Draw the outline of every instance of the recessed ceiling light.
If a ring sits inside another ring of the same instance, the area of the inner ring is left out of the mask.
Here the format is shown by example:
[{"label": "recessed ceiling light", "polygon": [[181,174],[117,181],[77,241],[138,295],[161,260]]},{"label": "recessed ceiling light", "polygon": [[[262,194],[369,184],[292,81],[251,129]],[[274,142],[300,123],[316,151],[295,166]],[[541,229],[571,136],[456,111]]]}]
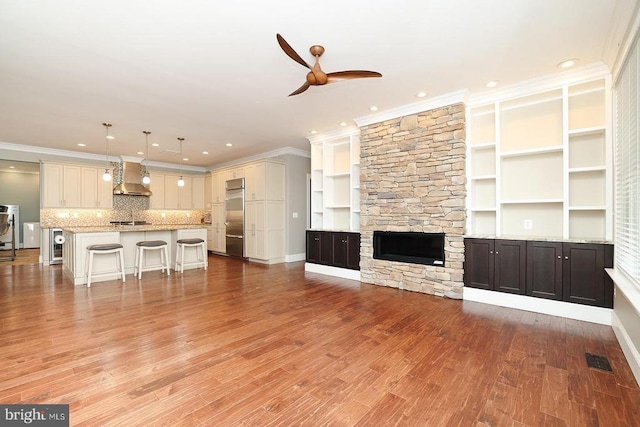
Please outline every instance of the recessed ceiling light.
[{"label": "recessed ceiling light", "polygon": [[86,144],[82,143],[78,143],[77,146],[82,147],[86,147]]},{"label": "recessed ceiling light", "polygon": [[154,147],[158,147],[160,145],[157,143],[152,143],[151,145]]},{"label": "recessed ceiling light", "polygon": [[189,161],[189,158],[186,157],[181,160],[185,161]]},{"label": "recessed ceiling light", "polygon": [[112,140],[116,138],[115,137],[111,135],[107,135],[109,136],[106,136],[106,139]]},{"label": "recessed ceiling light", "polygon": [[340,126],[345,126],[348,124],[345,122],[340,122]]},{"label": "recessed ceiling light", "polygon": [[316,130],[312,130],[311,129],[310,134],[317,134],[317,131]]},{"label": "recessed ceiling light", "polygon": [[370,111],[377,111],[378,109],[378,107],[376,106],[372,106],[368,109],[370,109]]},{"label": "recessed ceiling light", "polygon": [[427,93],[423,91],[419,92],[415,95],[419,98],[422,98],[427,96]]},{"label": "recessed ceiling light", "polygon": [[231,143],[228,143],[224,144],[228,147],[230,147],[234,145]]},{"label": "recessed ceiling light", "polygon": [[210,153],[207,151],[203,151],[202,153],[203,155],[207,155]]},{"label": "recessed ceiling light", "polygon": [[579,60],[575,58],[567,60],[566,60],[562,62],[557,65],[558,68],[568,68],[574,65]]},{"label": "recessed ceiling light", "polygon": [[15,169],[15,166],[9,166],[10,169]]},{"label": "recessed ceiling light", "polygon": [[138,151],[137,154],[140,155],[144,155],[144,152]]},{"label": "recessed ceiling light", "polygon": [[493,80],[488,82],[487,82],[485,86],[488,88],[491,88],[497,86],[498,82],[499,81]]}]

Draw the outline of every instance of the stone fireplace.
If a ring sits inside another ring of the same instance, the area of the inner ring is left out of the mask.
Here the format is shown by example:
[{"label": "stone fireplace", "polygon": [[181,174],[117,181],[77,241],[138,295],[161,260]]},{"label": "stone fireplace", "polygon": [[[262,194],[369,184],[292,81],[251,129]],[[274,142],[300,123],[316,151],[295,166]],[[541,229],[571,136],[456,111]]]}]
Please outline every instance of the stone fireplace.
[{"label": "stone fireplace", "polygon": [[[466,181],[465,168],[466,149],[465,140],[465,105],[460,103],[361,127],[360,139],[361,195],[360,207],[361,247],[361,282],[392,287],[458,299],[462,299],[464,250]],[[373,258],[373,232],[391,232],[444,233],[444,265],[430,265]]]}]

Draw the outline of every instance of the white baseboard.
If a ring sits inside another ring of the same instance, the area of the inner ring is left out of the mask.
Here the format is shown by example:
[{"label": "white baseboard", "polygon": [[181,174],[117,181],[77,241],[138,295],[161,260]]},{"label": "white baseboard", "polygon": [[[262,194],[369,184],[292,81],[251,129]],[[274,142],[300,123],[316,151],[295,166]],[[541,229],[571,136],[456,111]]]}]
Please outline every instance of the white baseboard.
[{"label": "white baseboard", "polygon": [[306,253],[300,253],[298,254],[286,255],[285,260],[285,262],[289,263],[290,262],[295,262],[302,261],[306,260]]},{"label": "white baseboard", "polygon": [[360,281],[361,274],[359,270],[354,270],[323,265],[311,263],[305,263],[305,271],[307,272],[318,273],[342,278]]},{"label": "white baseboard", "polygon": [[622,350],[638,384],[640,385],[640,354],[634,345],[624,326],[614,311],[612,315],[612,327],[620,345]]},{"label": "white baseboard", "polygon": [[533,297],[505,293],[465,287],[463,289],[463,300],[479,302],[494,305],[562,317],[606,325],[612,325],[612,314],[613,310],[605,308],[584,305]]}]

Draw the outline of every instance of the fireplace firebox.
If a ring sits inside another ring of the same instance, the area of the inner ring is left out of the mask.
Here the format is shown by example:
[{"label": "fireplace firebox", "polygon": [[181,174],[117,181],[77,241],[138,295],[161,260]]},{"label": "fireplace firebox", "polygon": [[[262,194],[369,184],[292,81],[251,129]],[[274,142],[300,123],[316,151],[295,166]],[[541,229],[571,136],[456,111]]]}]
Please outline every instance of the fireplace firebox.
[{"label": "fireplace firebox", "polygon": [[438,266],[444,266],[445,258],[444,246],[445,240],[445,233],[439,233],[403,232],[383,231],[374,231],[373,238],[373,258],[377,259]]}]

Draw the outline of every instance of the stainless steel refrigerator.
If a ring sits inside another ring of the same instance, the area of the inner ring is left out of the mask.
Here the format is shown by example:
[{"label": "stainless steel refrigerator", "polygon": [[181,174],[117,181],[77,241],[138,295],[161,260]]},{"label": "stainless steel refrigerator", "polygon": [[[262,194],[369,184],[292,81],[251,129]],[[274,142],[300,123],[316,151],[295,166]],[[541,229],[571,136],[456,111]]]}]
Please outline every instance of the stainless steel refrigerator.
[{"label": "stainless steel refrigerator", "polygon": [[244,178],[239,178],[226,181],[225,186],[226,191],[225,202],[226,217],[225,221],[226,229],[226,254],[233,257],[239,257],[244,258],[244,187],[245,185]]}]

